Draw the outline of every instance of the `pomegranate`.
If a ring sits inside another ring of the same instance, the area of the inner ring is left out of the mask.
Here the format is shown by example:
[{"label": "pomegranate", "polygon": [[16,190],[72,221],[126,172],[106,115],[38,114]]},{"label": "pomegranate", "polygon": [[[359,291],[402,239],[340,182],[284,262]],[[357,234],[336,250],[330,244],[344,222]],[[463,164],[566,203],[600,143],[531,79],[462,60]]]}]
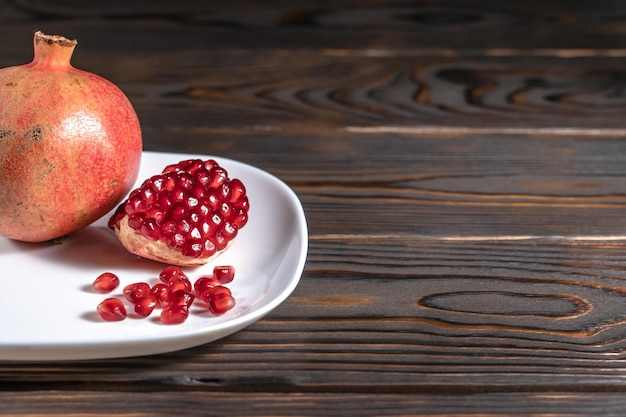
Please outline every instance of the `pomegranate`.
[{"label": "pomegranate", "polygon": [[154,296],[150,295],[137,300],[135,304],[134,310],[137,315],[141,317],[148,317],[153,311],[157,305],[157,300]]},{"label": "pomegranate", "polygon": [[126,285],[123,290],[123,294],[124,298],[130,302],[135,303],[139,300],[150,295],[151,288],[148,283],[142,282]]},{"label": "pomegranate", "polygon": [[222,284],[226,284],[230,282],[234,279],[235,271],[234,267],[230,265],[225,266],[215,266],[213,272],[213,276],[218,282]]},{"label": "pomegranate", "polygon": [[179,324],[184,322],[188,318],[189,312],[189,307],[185,305],[174,304],[164,308],[161,312],[160,319],[161,323],[166,324]]},{"label": "pomegranate", "polygon": [[92,285],[94,289],[98,292],[103,293],[107,293],[112,291],[119,286],[120,282],[118,277],[114,274],[110,272],[104,272],[99,276],[95,279]]},{"label": "pomegranate", "polygon": [[208,304],[209,311],[215,315],[220,315],[225,313],[234,307],[236,302],[231,292],[227,287],[221,286],[217,286],[206,293],[207,298],[206,301]]},{"label": "pomegranate", "polygon": [[127,97],[112,83],[96,75],[74,68],[69,62],[78,41],[36,32],[34,36],[34,59],[28,64],[0,69],[0,235],[21,241],[40,242],[64,236],[89,224],[104,215],[123,199],[136,180],[140,162],[142,143],[139,121]]},{"label": "pomegranate", "polygon": [[156,300],[158,306],[163,307],[172,304],[171,300],[172,296],[170,289],[168,285],[163,283],[157,283],[150,289],[150,293]]},{"label": "pomegranate", "polygon": [[116,298],[108,298],[103,301],[97,306],[97,311],[100,316],[106,321],[120,321],[125,319],[127,315],[126,309],[122,301]]},{"label": "pomegranate", "polygon": [[[237,179],[230,179],[225,169],[218,165],[216,161],[195,159],[183,161],[165,168],[161,174],[150,177],[138,188],[132,191],[127,199],[118,208],[109,221],[109,227],[113,229],[124,247],[132,253],[143,257],[178,266],[201,265],[206,263],[228,248],[248,219],[249,203],[243,183]],[[169,283],[168,279],[161,277],[162,281]],[[174,269],[168,273],[179,274]]]}]

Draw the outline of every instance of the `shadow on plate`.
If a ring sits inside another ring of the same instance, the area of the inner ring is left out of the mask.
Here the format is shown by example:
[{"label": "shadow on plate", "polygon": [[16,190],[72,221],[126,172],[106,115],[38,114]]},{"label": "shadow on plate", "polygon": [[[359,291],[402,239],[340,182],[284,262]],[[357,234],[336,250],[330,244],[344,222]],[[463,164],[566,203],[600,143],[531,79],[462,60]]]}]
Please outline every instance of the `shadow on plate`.
[{"label": "shadow on plate", "polygon": [[112,231],[102,226],[92,225],[69,235],[65,238],[57,242],[33,243],[22,242],[5,239],[0,243],[0,256],[8,256],[25,253],[42,261],[72,265],[77,267],[100,268],[149,269],[158,269],[164,266],[159,263],[141,258],[128,252],[119,242]]}]

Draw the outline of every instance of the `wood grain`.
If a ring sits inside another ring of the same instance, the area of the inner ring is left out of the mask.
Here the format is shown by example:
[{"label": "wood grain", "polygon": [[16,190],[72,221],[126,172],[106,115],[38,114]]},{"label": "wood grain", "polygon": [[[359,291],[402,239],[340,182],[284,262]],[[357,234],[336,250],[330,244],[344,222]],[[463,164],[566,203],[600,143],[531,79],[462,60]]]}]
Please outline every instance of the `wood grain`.
[{"label": "wood grain", "polygon": [[283,179],[302,199],[310,232],[309,255],[302,280],[293,295],[267,317],[226,339],[184,351],[148,357],[76,362],[0,363],[0,415],[217,415],[275,416],[542,415],[620,415],[625,405],[626,263],[626,162],[625,123],[626,5],[613,1],[494,2],[489,0],[288,2],[283,0],[212,2],[193,0],[166,2],[0,0],[0,67],[28,62],[32,58],[31,35],[37,29],[80,39],[73,64],[111,79],[127,93],[141,118],[146,150],[220,155],[253,164]]}]

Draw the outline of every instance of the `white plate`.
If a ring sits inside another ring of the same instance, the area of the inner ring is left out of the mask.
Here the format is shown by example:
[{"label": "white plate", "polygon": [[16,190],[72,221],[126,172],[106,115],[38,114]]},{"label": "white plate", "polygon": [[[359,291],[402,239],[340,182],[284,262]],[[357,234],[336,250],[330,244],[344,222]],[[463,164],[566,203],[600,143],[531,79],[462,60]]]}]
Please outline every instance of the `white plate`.
[{"label": "white plate", "polygon": [[241,231],[230,249],[205,266],[185,270],[192,280],[203,274],[210,273],[215,265],[232,264],[236,269],[236,279],[228,285],[237,301],[235,308],[221,316],[214,316],[195,304],[187,321],[178,325],[159,324],[158,313],[144,319],[134,318],[129,309],[129,317],[122,322],[104,322],[95,311],[97,304],[109,295],[96,294],[91,288],[92,281],[102,272],[109,271],[120,276],[121,284],[112,294],[120,296],[122,286],[139,281],[158,282],[158,274],[165,265],[130,255],[119,243],[107,225],[108,215],[86,228],[74,234],[62,244],[29,244],[0,238],[1,291],[0,312],[0,360],[40,361],[94,359],[147,355],[174,351],[207,343],[238,331],[266,315],[284,301],[296,287],[304,267],[308,244],[306,220],[300,202],[294,192],[275,177],[257,168],[236,161],[203,155],[144,152],[139,181],[159,172],[167,165],[189,158],[215,159],[228,171],[231,178],[240,178],[246,186],[250,202],[249,222]]}]

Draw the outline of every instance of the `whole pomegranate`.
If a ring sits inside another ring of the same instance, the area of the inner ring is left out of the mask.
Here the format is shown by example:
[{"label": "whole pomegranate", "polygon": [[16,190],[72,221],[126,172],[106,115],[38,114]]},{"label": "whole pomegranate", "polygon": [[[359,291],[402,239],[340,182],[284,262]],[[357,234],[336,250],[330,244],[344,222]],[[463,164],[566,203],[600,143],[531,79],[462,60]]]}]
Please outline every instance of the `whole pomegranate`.
[{"label": "whole pomegranate", "polygon": [[99,76],[75,68],[69,63],[77,41],[36,32],[34,36],[34,60],[28,64],[0,69],[0,235],[22,241],[39,242],[57,238],[88,225],[115,207],[132,187],[137,178],[142,150],[141,130],[137,116],[129,101],[119,88]]}]

